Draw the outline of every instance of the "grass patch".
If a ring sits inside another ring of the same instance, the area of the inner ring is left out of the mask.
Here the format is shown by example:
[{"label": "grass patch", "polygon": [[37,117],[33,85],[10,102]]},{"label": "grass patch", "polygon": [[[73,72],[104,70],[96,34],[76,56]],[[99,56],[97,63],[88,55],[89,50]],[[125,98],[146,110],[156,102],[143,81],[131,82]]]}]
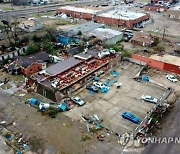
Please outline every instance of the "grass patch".
[{"label": "grass patch", "polygon": [[20,75],[13,75],[7,74],[6,77],[7,78],[11,81],[16,82],[21,82],[25,80],[25,77]]},{"label": "grass patch", "polygon": [[1,10],[6,11],[14,10],[12,8],[6,7]]},{"label": "grass patch", "polygon": [[59,19],[61,20],[59,20],[54,24],[58,25],[58,26],[71,24],[71,22],[67,20]]},{"label": "grass patch", "polygon": [[5,90],[10,89],[12,86],[7,83],[1,86],[1,88]]},{"label": "grass patch", "polygon": [[84,135],[81,137],[81,141],[85,142],[86,141],[91,139],[88,135]]}]

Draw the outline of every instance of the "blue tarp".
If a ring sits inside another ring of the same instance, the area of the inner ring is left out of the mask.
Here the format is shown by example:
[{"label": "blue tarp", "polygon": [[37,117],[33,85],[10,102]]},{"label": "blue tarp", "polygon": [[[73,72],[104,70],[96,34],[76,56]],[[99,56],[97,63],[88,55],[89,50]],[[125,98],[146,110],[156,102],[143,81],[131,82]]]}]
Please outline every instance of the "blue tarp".
[{"label": "blue tarp", "polygon": [[60,104],[58,107],[59,110],[66,111],[67,107],[65,104]]},{"label": "blue tarp", "polygon": [[16,154],[22,154],[22,151],[20,150],[18,150]]},{"label": "blue tarp", "polygon": [[113,83],[117,83],[117,81],[119,80],[115,79],[114,78]]},{"label": "blue tarp", "polygon": [[97,123],[96,126],[99,128],[101,128],[101,123]]},{"label": "blue tarp", "polygon": [[29,146],[27,144],[23,144],[23,147],[27,150],[29,150]]},{"label": "blue tarp", "polygon": [[12,140],[12,135],[8,135],[7,138],[9,141]]},{"label": "blue tarp", "polygon": [[149,77],[145,75],[143,75],[142,78],[143,81],[149,81]]},{"label": "blue tarp", "polygon": [[111,86],[110,81],[109,79],[105,81],[105,85],[109,87]]},{"label": "blue tarp", "polygon": [[37,103],[37,99],[33,98],[30,98],[29,101],[31,105],[36,105]]},{"label": "blue tarp", "polygon": [[102,93],[107,93],[109,91],[108,87],[102,87],[101,90]]},{"label": "blue tarp", "polygon": [[93,80],[95,81],[99,81],[99,78],[96,76],[95,75]]},{"label": "blue tarp", "polygon": [[118,75],[118,72],[114,70],[114,71],[111,72],[111,74],[115,77],[119,76]]},{"label": "blue tarp", "polygon": [[93,95],[95,92],[90,90],[89,89],[89,93]]}]

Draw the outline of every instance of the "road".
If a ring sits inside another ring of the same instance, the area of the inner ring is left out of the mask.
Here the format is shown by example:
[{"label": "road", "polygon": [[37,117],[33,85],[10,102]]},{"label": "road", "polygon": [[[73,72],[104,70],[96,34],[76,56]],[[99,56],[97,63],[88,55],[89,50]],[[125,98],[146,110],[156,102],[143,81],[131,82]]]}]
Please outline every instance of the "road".
[{"label": "road", "polygon": [[[179,120],[180,114],[180,97],[179,99],[175,104],[172,110],[168,116],[166,118],[166,122],[163,123],[162,130],[161,129],[158,133],[158,137],[180,137],[179,130],[180,132],[180,124]],[[153,154],[157,153],[162,154],[178,154],[180,151],[180,147],[178,143],[168,143],[170,144],[165,143],[161,143],[159,144],[148,144],[144,151],[143,150],[142,154]]]},{"label": "road", "polygon": [[1,20],[3,19],[7,19],[9,17],[15,16],[19,16],[23,15],[24,16],[28,14],[42,12],[55,11],[57,7],[62,6],[68,5],[83,4],[91,4],[93,3],[94,4],[98,2],[94,0],[88,1],[89,0],[85,1],[85,0],[83,1],[76,1],[65,3],[57,4],[53,5],[41,6],[27,9],[19,10],[14,10],[5,12],[1,12],[0,14],[0,18]]}]

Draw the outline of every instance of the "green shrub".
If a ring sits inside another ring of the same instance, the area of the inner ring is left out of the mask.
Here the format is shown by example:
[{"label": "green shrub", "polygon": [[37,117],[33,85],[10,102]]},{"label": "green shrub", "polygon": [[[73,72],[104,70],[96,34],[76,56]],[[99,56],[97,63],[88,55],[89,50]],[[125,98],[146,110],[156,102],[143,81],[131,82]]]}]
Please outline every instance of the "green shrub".
[{"label": "green shrub", "polygon": [[130,51],[124,50],[121,55],[123,56],[121,57],[130,57],[131,53]]},{"label": "green shrub", "polygon": [[81,141],[83,141],[83,142],[90,139],[90,137],[86,135],[84,135],[81,137]]},{"label": "green shrub", "polygon": [[28,45],[28,46],[25,52],[26,55],[38,52],[39,50],[40,52],[40,44],[32,42]]}]

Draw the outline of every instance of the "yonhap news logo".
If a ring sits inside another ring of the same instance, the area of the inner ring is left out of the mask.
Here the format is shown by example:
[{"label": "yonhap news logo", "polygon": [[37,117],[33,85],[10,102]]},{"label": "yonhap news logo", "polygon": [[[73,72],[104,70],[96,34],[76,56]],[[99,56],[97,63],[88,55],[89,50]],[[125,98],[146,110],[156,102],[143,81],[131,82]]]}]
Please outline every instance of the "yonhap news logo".
[{"label": "yonhap news logo", "polygon": [[118,144],[119,143],[127,148],[128,147],[136,146],[147,145],[148,143],[155,144],[180,144],[180,137],[157,137],[153,136],[143,137],[138,136],[141,138],[136,138],[135,140],[134,135],[133,133],[125,133],[121,135],[119,139],[119,140]]},{"label": "yonhap news logo", "polygon": [[143,138],[139,141],[143,144],[153,143],[156,144],[170,144],[168,143],[180,144],[180,137],[145,137]]}]

